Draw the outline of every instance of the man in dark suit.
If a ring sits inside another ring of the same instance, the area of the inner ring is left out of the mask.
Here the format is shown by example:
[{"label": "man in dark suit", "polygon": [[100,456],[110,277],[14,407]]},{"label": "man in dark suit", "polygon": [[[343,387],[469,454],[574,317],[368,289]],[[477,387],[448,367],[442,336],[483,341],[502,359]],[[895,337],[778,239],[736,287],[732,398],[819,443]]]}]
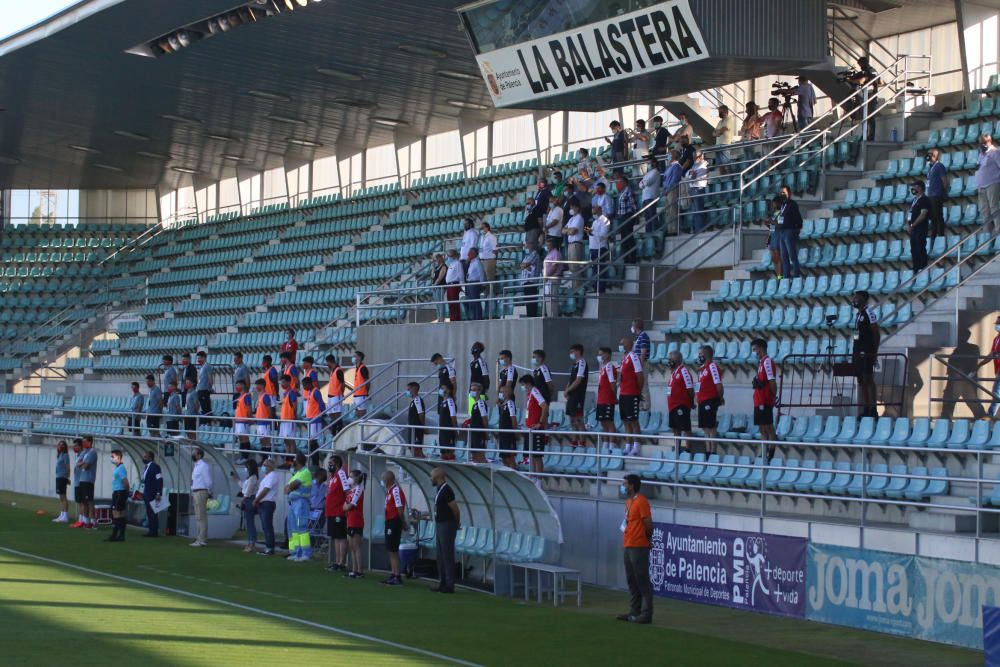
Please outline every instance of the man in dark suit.
[{"label": "man in dark suit", "polygon": [[780,242],[780,250],[782,265],[782,275],[786,278],[800,277],[801,273],[798,255],[798,240],[803,224],[803,220],[797,202],[793,200],[789,186],[782,186],[779,193],[777,202],[779,206],[777,222],[777,229],[781,229]]},{"label": "man in dark suit", "polygon": [[142,485],[142,495],[146,512],[148,532],[142,536],[147,537],[158,537],[158,514],[152,509],[151,502],[160,501],[163,488],[163,480],[160,467],[154,460],[154,455],[152,451],[146,451],[143,455],[144,467],[141,479]]}]

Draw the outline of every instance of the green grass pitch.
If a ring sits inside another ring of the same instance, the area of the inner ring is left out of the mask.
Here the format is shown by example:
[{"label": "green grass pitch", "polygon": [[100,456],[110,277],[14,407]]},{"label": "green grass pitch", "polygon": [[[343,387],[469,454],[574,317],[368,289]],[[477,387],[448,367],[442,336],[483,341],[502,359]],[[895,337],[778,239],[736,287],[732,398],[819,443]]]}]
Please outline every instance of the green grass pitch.
[{"label": "green grass pitch", "polygon": [[408,581],[399,588],[382,587],[377,573],[357,582],[324,572],[321,563],[297,564],[245,554],[234,544],[217,543],[206,549],[190,549],[182,538],[143,539],[132,529],[125,544],[104,544],[108,529],[86,532],[51,523],[52,515],[35,516],[34,509],[53,507],[50,501],[0,493],[0,648],[3,664],[35,667],[125,664],[142,665],[308,665],[339,658],[365,665],[475,664],[480,665],[616,665],[638,661],[669,665],[809,666],[844,665],[982,665],[982,653],[842,628],[658,599],[654,626],[632,626],[612,620],[614,614],[625,609],[626,597],[622,592],[586,588],[584,608],[540,606],[464,590],[453,596],[430,595],[427,582]]}]

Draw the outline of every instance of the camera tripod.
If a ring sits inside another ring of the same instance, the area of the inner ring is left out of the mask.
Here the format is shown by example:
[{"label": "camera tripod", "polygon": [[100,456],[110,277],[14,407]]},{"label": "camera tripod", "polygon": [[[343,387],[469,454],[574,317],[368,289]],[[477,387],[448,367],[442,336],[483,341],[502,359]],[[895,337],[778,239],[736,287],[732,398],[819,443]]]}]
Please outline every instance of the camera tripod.
[{"label": "camera tripod", "polygon": [[782,105],[782,111],[781,130],[784,132],[786,128],[790,125],[795,133],[799,130],[797,118],[793,110],[792,98],[789,96],[785,96]]}]

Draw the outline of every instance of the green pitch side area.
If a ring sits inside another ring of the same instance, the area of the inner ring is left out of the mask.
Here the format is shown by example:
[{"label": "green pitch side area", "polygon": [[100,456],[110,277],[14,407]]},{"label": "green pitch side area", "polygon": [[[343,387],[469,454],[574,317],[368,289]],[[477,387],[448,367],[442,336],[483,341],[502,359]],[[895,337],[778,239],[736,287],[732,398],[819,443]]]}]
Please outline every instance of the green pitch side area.
[{"label": "green pitch side area", "polygon": [[813,666],[842,665],[982,665],[981,653],[828,626],[658,599],[654,626],[634,626],[612,620],[626,605],[625,593],[587,588],[584,609],[541,606],[464,590],[451,597],[427,593],[428,583],[409,581],[402,587],[383,587],[377,572],[358,582],[325,572],[319,562],[299,564],[245,554],[235,545],[219,543],[204,549],[190,549],[182,538],[143,539],[132,529],[125,544],[105,544],[108,529],[86,532],[51,523],[52,514],[35,516],[35,508],[52,509],[48,501],[0,493],[0,650],[4,664],[37,667],[123,664],[160,665],[305,665],[340,659],[367,665],[475,664],[480,665],[556,665],[625,664],[640,659],[667,665]]}]

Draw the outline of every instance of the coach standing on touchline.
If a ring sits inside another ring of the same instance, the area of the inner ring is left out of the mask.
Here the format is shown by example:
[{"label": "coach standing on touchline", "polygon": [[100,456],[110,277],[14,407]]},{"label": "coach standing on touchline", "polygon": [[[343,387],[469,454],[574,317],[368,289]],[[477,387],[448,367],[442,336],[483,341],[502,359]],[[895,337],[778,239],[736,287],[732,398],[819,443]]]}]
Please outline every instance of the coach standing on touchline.
[{"label": "coach standing on touchline", "polygon": [[431,470],[431,482],[437,489],[434,502],[434,512],[437,558],[439,574],[439,586],[431,589],[431,592],[454,593],[455,544],[461,516],[454,492],[447,481],[444,468],[438,467]]}]

